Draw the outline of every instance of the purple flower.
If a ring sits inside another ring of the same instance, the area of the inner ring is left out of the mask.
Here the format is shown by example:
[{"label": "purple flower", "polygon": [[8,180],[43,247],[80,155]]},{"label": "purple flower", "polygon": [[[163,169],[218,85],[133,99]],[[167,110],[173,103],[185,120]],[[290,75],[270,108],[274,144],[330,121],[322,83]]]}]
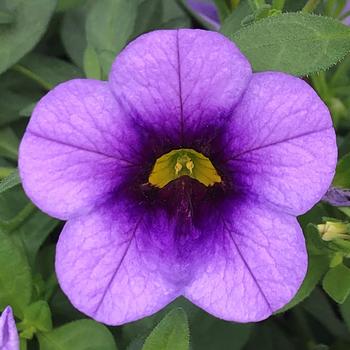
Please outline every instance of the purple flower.
[{"label": "purple flower", "polygon": [[209,24],[212,29],[219,30],[220,28],[220,22],[218,13],[215,5],[213,1],[211,0],[187,0],[186,2],[190,9],[195,13],[203,20]]},{"label": "purple flower", "polygon": [[19,340],[13,316],[11,307],[7,306],[1,315],[0,320],[0,350],[19,350]]},{"label": "purple flower", "polygon": [[[345,15],[349,10],[350,12],[350,1],[348,0],[346,3],[344,9],[343,7],[342,15]],[[349,25],[350,25],[350,16],[347,16],[343,21],[344,24]]]},{"label": "purple flower", "polygon": [[326,192],[334,175],[337,153],[334,131],[328,109],[309,85],[301,79],[283,73],[271,72],[252,74],[250,64],[233,43],[219,33],[209,31],[182,29],[151,32],[141,36],[127,46],[114,62],[107,82],[86,79],[69,81],[56,87],[37,104],[20,147],[19,167],[25,191],[37,206],[54,217],[67,220],[57,246],[56,270],[60,285],[71,301],[79,310],[104,323],[115,325],[135,320],[154,313],[181,294],[216,317],[244,322],[264,319],[283,306],[295,295],[305,275],[307,260],[304,237],[295,217],[311,208]]},{"label": "purple flower", "polygon": [[346,207],[350,207],[350,191],[349,189],[345,189],[333,187],[330,187],[322,199],[324,201],[334,206]]}]

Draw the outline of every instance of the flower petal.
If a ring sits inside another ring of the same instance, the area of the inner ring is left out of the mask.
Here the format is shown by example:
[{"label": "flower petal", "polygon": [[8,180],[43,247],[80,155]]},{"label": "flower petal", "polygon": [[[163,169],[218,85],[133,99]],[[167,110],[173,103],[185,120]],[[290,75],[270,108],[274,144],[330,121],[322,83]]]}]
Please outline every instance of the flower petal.
[{"label": "flower petal", "polygon": [[38,207],[52,216],[65,219],[82,211],[100,200],[118,184],[119,174],[122,168],[130,166],[130,162],[122,150],[125,138],[123,132],[121,112],[105,81],[85,80],[72,80],[58,86],[41,99],[34,111],[20,147],[19,168],[24,188],[27,194]]},{"label": "flower petal", "polygon": [[220,22],[217,10],[215,5],[213,1],[209,0],[187,0],[187,4],[198,16],[202,17],[204,21],[208,22],[213,29],[218,30],[220,29]]},{"label": "flower petal", "polygon": [[0,350],[19,350],[19,339],[11,307],[7,306],[1,315],[0,320]]},{"label": "flower petal", "polygon": [[[172,283],[166,281],[161,275],[165,268],[164,258],[154,254],[147,254],[147,247],[143,243],[143,238],[148,235],[142,217],[124,204],[119,204],[111,207],[106,206],[91,214],[73,219],[66,224],[58,242],[56,257],[56,272],[61,287],[76,308],[98,321],[112,325],[117,325],[132,321],[149,315],[157,311],[177,297],[179,293]],[[151,251],[155,251],[151,245]]]},{"label": "flower petal", "polygon": [[173,145],[178,147],[190,144],[195,137],[203,136],[203,132],[220,127],[230,116],[233,108],[238,102],[248,83],[251,76],[251,68],[249,63],[234,44],[219,33],[200,30],[181,29],[156,31],[141,36],[127,46],[114,62],[110,75],[110,81],[114,94],[128,115],[145,128],[172,140]]},{"label": "flower petal", "polygon": [[242,100],[235,110],[234,115],[227,132],[227,147],[230,151],[230,164],[238,187],[245,191],[255,194],[259,199],[272,203],[293,214],[298,215],[310,209],[316,202],[320,200],[329,187],[335,172],[337,153],[335,134],[328,109],[310,86],[302,80],[282,73],[272,72],[255,74]]},{"label": "flower petal", "polygon": [[303,234],[296,218],[286,214],[282,214],[263,207],[258,206],[251,201],[247,201],[234,209],[230,221],[224,222],[217,233],[219,237],[223,232],[224,239],[217,240],[216,250],[211,259],[194,281],[188,286],[184,295],[197,305],[213,315],[223,319],[241,322],[249,322],[258,321],[266,318],[291,300],[300,286],[306,273],[307,263],[307,256]]}]

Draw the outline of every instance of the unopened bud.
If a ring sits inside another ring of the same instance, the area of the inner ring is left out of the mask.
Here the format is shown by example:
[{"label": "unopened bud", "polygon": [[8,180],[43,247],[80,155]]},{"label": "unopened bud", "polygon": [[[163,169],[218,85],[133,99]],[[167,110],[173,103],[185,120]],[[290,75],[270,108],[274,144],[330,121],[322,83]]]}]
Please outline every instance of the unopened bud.
[{"label": "unopened bud", "polygon": [[331,241],[337,239],[341,239],[350,240],[349,227],[350,226],[346,223],[338,221],[327,221],[323,224],[321,224],[317,225],[317,227],[322,239],[325,241]]}]

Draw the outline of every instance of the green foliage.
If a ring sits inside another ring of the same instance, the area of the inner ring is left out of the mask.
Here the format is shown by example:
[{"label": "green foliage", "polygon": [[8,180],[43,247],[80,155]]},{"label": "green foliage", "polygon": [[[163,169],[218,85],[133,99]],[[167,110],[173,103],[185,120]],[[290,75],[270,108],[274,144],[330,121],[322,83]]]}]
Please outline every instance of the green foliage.
[{"label": "green foliage", "polygon": [[27,76],[32,80],[36,82],[42,87],[47,90],[50,90],[60,83],[71,79],[78,78],[83,76],[82,72],[75,66],[63,60],[57,58],[35,53],[31,53],[23,58],[14,68],[16,70]]},{"label": "green foliage", "polygon": [[[300,218],[307,245],[309,263],[306,278],[295,296],[288,304],[267,320],[254,324],[242,324],[224,321],[213,317],[181,297],[154,315],[128,324],[109,328],[95,321],[88,320],[72,305],[59,287],[54,266],[56,244],[64,223],[50,217],[35,207],[24,194],[17,168],[19,144],[33,109],[41,97],[60,83],[75,78],[107,79],[111,64],[117,54],[134,38],[151,30],[184,27],[214,28],[189,7],[185,0],[0,0],[0,312],[9,304],[14,309],[17,328],[21,336],[21,350],[117,350],[116,342],[120,350],[215,350],[228,349],[232,350],[317,349],[344,350],[350,348],[350,240],[339,235],[327,242],[318,225],[332,219],[347,227],[350,216],[350,207],[335,208],[321,203]],[[287,12],[303,10],[307,0],[215,0],[222,21],[221,32],[235,42],[252,62],[255,71],[278,70],[302,76],[312,85],[330,109],[336,129],[339,146],[339,161],[333,185],[350,189],[350,55],[350,29],[334,18],[339,18],[344,0],[323,0],[315,9],[318,15]]]},{"label": "green foliage", "polygon": [[338,162],[336,172],[335,179],[334,177],[333,184],[336,186],[340,187],[349,188],[350,186],[350,153],[346,155]]},{"label": "green foliage", "polygon": [[6,70],[15,63],[35,46],[44,33],[55,8],[56,4],[56,0],[33,0],[29,1],[25,0],[3,0],[3,5],[8,11],[14,17],[10,24],[0,26],[0,73]]},{"label": "green foliage", "polygon": [[148,337],[145,342],[142,350],[189,350],[189,331],[186,314],[185,314],[184,310],[179,308],[180,309],[175,309],[168,313],[165,317],[157,326]]},{"label": "green foliage", "polygon": [[22,317],[25,308],[30,302],[32,291],[32,282],[31,271],[24,250],[17,246],[11,236],[7,234],[0,229],[0,287],[0,310],[4,309],[7,305],[11,305],[13,307],[15,315]]},{"label": "green foliage", "polygon": [[51,331],[52,332],[39,333],[38,337],[40,345],[40,350],[61,350],[65,349],[84,350],[117,350],[117,348],[112,335],[106,327],[92,320],[81,320],[72,322]]},{"label": "green foliage", "polygon": [[263,19],[243,28],[236,33],[236,28],[231,30],[229,23],[222,28],[222,33],[235,42],[250,61],[255,71],[281,71],[295,75],[301,76],[310,74],[317,71],[324,70],[339,62],[350,50],[350,29],[341,23],[333,19],[325,17],[307,14],[295,13],[289,13],[270,17]]},{"label": "green foliage", "polygon": [[9,189],[21,183],[21,180],[18,173],[18,170],[14,170],[16,171],[11,172],[7,177],[0,181],[0,193],[4,192]]},{"label": "green foliage", "polygon": [[325,276],[323,280],[323,285],[322,283],[324,289],[335,301],[339,303],[343,303],[350,294],[350,269],[342,263],[330,269]]},{"label": "green foliage", "polygon": [[25,310],[24,309],[23,322],[19,323],[17,328],[21,331],[21,338],[32,339],[35,332],[50,332],[52,329],[52,325],[51,312],[48,303],[45,301],[40,300],[36,302],[27,306]]},{"label": "green foliage", "polygon": [[121,0],[100,0],[93,3],[92,4],[87,15],[86,28],[87,42],[96,52],[105,75],[107,75],[111,65],[116,55],[126,44],[128,39],[133,32],[136,18],[138,1],[134,0],[125,1]]}]

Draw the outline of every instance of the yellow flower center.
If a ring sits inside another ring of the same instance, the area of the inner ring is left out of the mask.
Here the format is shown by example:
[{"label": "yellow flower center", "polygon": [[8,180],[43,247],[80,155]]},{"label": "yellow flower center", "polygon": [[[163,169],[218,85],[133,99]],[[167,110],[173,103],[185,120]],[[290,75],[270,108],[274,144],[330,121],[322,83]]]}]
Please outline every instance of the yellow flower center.
[{"label": "yellow flower center", "polygon": [[220,183],[222,181],[220,176],[210,160],[202,154],[192,149],[179,149],[177,150],[173,150],[163,155],[157,159],[148,180],[150,184],[159,188],[163,188],[170,182],[182,176],[188,176],[198,181],[207,187],[212,186],[216,183]]}]

